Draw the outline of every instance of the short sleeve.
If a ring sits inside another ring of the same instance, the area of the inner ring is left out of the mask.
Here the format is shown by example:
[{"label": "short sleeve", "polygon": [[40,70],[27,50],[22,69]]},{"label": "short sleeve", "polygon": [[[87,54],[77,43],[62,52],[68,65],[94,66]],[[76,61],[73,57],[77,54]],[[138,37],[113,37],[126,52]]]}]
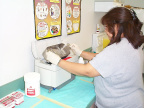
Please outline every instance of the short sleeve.
[{"label": "short sleeve", "polygon": [[111,44],[111,46],[106,47],[103,51],[98,54],[90,61],[89,62],[101,75],[103,77],[108,77],[113,74],[116,70],[116,66],[115,68],[116,64],[116,59],[117,53],[116,55],[115,46],[114,48]]}]

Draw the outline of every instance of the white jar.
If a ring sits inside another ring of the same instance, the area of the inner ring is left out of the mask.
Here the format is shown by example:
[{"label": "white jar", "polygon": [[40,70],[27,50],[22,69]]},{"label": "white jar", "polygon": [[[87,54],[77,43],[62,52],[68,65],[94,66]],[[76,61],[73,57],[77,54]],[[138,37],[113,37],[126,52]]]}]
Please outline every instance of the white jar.
[{"label": "white jar", "polygon": [[30,73],[26,73],[24,76],[25,86],[25,94],[30,97],[35,97],[39,95],[40,95],[40,74],[36,72],[28,72]]}]

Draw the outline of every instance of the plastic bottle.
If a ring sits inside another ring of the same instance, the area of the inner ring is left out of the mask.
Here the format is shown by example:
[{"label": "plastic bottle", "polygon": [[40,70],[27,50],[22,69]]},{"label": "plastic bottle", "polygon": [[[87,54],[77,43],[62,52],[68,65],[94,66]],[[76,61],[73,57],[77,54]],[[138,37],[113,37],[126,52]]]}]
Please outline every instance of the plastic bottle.
[{"label": "plastic bottle", "polygon": [[100,31],[100,25],[98,23],[96,26],[96,33],[99,33]]}]

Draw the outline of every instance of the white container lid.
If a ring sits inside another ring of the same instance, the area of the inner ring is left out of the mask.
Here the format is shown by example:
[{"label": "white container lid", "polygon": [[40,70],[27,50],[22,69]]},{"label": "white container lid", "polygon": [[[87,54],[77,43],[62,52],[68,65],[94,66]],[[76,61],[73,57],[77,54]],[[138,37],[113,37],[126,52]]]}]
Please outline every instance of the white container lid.
[{"label": "white container lid", "polygon": [[29,72],[25,74],[24,77],[24,81],[29,82],[40,81],[40,74],[36,72]]}]

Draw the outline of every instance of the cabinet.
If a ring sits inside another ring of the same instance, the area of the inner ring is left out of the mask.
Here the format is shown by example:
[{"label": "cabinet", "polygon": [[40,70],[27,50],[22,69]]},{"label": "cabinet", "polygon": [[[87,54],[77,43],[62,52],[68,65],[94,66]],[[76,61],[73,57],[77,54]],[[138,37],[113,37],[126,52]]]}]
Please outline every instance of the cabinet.
[{"label": "cabinet", "polygon": [[117,2],[95,2],[95,12],[107,12],[112,8],[119,6],[123,5],[122,4]]}]

